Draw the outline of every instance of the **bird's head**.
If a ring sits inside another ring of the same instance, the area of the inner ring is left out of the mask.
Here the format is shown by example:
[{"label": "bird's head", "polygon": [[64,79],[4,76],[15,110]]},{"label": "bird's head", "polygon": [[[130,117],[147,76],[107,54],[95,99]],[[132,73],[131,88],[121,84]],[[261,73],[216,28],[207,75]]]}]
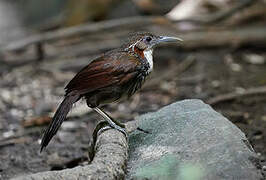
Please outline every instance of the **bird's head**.
[{"label": "bird's head", "polygon": [[184,41],[181,39],[176,37],[162,36],[155,35],[151,33],[138,33],[136,34],[130,38],[129,43],[127,43],[126,48],[126,49],[135,51],[135,47],[136,48],[141,51],[151,50],[157,45],[164,42],[173,42]]}]

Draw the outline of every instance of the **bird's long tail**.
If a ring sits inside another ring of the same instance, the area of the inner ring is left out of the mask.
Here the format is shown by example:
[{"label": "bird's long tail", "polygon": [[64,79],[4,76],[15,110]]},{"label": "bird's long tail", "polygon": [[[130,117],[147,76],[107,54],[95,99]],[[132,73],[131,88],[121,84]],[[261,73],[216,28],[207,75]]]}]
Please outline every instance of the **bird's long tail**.
[{"label": "bird's long tail", "polygon": [[47,146],[52,138],[56,133],[61,125],[65,119],[67,115],[71,109],[74,103],[79,100],[80,96],[79,94],[68,94],[70,95],[66,95],[64,99],[58,108],[53,118],[48,127],[45,131],[43,137],[42,136],[41,147],[40,152]]}]

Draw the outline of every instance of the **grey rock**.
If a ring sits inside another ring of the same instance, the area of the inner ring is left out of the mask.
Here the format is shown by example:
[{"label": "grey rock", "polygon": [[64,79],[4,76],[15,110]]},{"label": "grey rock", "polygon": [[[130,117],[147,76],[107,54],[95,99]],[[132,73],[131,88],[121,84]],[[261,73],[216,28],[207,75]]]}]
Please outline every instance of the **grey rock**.
[{"label": "grey rock", "polygon": [[151,131],[153,134],[144,134],[139,132],[135,132],[130,135],[129,146],[128,179],[166,179],[170,180],[175,179],[188,180],[205,179],[203,180],[224,179],[229,180],[248,179],[250,180],[263,179],[258,158],[245,136],[236,126],[223,116],[215,111],[208,105],[199,100],[185,100],[170,105],[156,112],[147,114],[139,117],[140,128]]}]

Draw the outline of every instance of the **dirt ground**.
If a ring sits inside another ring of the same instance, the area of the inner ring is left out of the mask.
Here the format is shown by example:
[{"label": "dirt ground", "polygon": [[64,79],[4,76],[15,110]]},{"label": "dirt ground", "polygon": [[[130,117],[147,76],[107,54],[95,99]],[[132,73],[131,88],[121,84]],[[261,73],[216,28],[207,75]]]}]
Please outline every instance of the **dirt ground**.
[{"label": "dirt ground", "polygon": [[[41,68],[43,64],[30,63],[25,65],[14,68],[0,68],[0,175],[0,179],[8,179],[18,175],[49,170],[54,170],[74,167],[79,164],[86,164],[88,145],[94,125],[101,118],[86,107],[84,102],[77,104],[69,117],[48,147],[43,153],[39,153],[40,148],[39,144],[41,135],[47,124],[43,125],[45,121],[49,121],[49,117],[62,99],[64,86],[75,73],[71,70],[65,70],[61,72],[50,72]],[[125,122],[133,119],[137,116],[144,113],[154,111],[173,102],[185,99],[197,98],[207,102],[214,97],[233,92],[243,93],[247,89],[266,85],[266,62],[258,63],[248,61],[253,57],[259,57],[266,58],[263,50],[257,50],[246,48],[236,50],[228,49],[205,49],[189,52],[180,52],[178,48],[163,47],[155,50],[154,59],[154,71],[140,92],[127,101],[116,104],[105,105],[104,107],[113,117]],[[243,96],[229,100],[214,103],[212,107],[225,116],[241,129],[247,136],[261,160],[262,165],[266,165],[265,159],[266,155],[266,93]]]}]

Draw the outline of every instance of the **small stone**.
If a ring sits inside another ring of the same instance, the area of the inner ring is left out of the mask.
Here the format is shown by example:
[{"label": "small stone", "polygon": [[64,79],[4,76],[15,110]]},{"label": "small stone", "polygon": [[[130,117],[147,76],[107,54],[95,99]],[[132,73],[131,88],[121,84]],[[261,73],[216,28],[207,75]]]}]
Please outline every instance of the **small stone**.
[{"label": "small stone", "polygon": [[265,162],[265,156],[260,156],[260,160],[261,162]]},{"label": "small stone", "polygon": [[251,115],[247,112],[246,111],[243,115],[244,119],[248,119],[250,116]]},{"label": "small stone", "polygon": [[265,57],[257,54],[245,54],[247,55],[243,55],[245,56],[243,57],[246,62],[252,64],[257,65],[264,64],[266,62]]},{"label": "small stone", "polygon": [[264,171],[266,171],[266,166],[263,166],[262,169]]},{"label": "small stone", "polygon": [[40,144],[41,144],[41,141],[43,140],[39,139],[38,139],[37,143]]},{"label": "small stone", "polygon": [[59,131],[58,134],[58,136],[61,142],[67,143],[71,144],[69,143],[74,143],[75,142],[75,138],[76,138],[74,134],[69,132],[63,131]]},{"label": "small stone", "polygon": [[1,92],[1,96],[5,101],[10,102],[12,99],[11,92],[7,90],[4,90],[4,88]]},{"label": "small stone", "polygon": [[80,127],[80,123],[82,122],[72,121],[65,121],[62,125],[61,127],[63,131],[64,130],[68,131],[76,129]]},{"label": "small stone", "polygon": [[54,153],[50,155],[49,154],[47,161],[48,164],[53,167],[60,167],[64,165],[66,160],[66,159],[58,155],[58,153]]},{"label": "small stone", "polygon": [[257,140],[262,139],[264,137],[261,135],[255,135],[253,138]]},{"label": "small stone", "polygon": [[262,121],[266,121],[266,115],[265,115],[261,117]]},{"label": "small stone", "polygon": [[196,86],[195,88],[195,92],[198,94],[202,93],[202,87],[200,86]]},{"label": "small stone", "polygon": [[242,70],[242,66],[241,65],[236,63],[232,63],[230,66],[230,67],[232,70],[232,71],[236,72],[240,72]]},{"label": "small stone", "polygon": [[216,80],[212,81],[211,83],[214,88],[216,88],[220,87],[221,83],[220,81]]},{"label": "small stone", "polygon": [[236,87],[235,89],[236,93],[241,94],[243,94],[246,90],[244,88],[240,87]]},{"label": "small stone", "polygon": [[4,138],[8,138],[14,135],[15,134],[14,131],[6,131],[8,132],[4,132],[3,135]]}]

